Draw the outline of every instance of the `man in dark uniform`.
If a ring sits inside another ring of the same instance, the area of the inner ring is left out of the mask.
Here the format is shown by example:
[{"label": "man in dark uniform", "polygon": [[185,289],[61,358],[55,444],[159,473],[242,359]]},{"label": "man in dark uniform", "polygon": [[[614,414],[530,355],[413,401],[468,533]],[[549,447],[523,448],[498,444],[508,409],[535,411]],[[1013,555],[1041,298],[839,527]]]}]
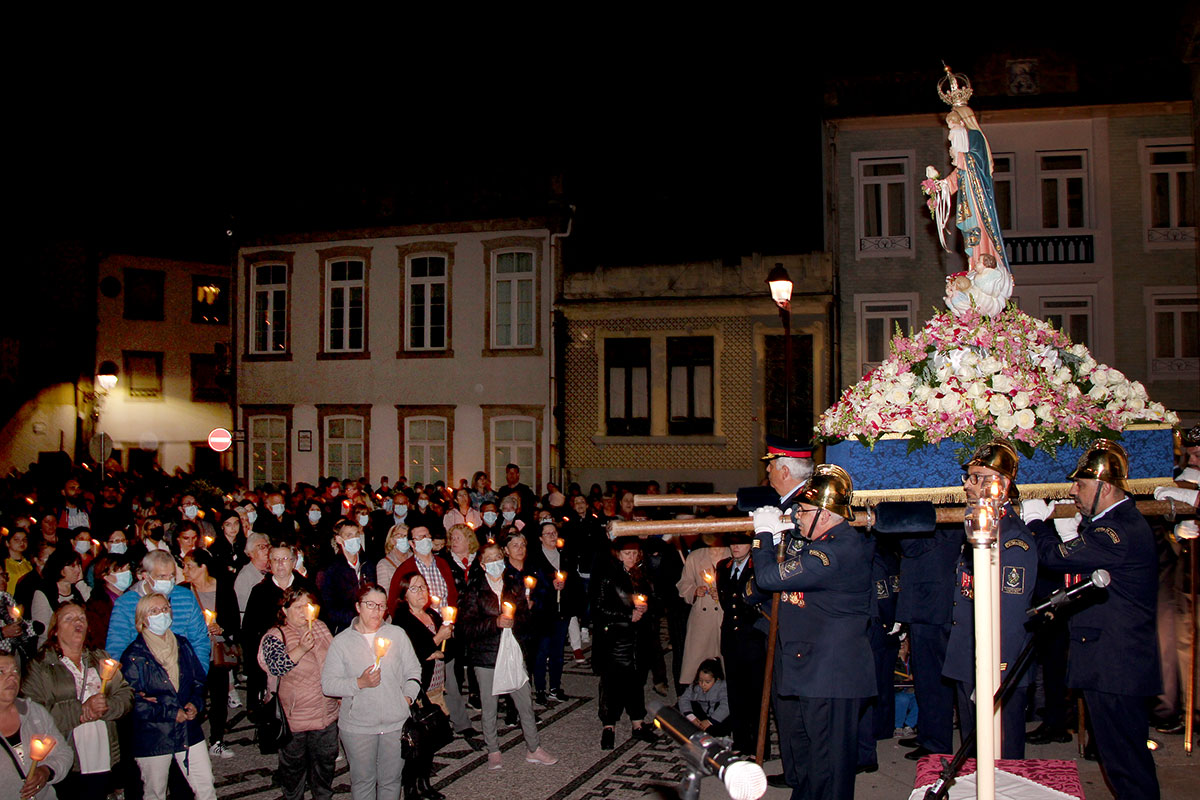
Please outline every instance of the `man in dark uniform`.
[{"label": "man in dark uniform", "polygon": [[1066,526],[1032,522],[1040,560],[1046,567],[1069,573],[1089,573],[1100,568],[1109,571],[1111,583],[1095,602],[1083,602],[1069,620],[1071,642],[1068,663],[1068,685],[1083,691],[1102,768],[1116,796],[1124,800],[1160,797],[1153,757],[1146,746],[1148,731],[1147,714],[1149,701],[1162,690],[1155,622],[1158,562],[1152,530],[1127,494],[1128,458],[1119,444],[1100,439],[1085,452],[1069,479],[1073,482],[1070,495],[1081,515],[1077,531],[1071,532]]},{"label": "man in dark uniform", "polygon": [[731,534],[726,537],[732,556],[719,562],[716,567],[716,586],[723,613],[720,641],[729,695],[731,730],[734,748],[743,754],[754,754],[757,742],[757,732],[766,662],[767,622],[758,607],[767,599],[755,586],[753,565],[750,556],[752,538],[744,534]]},{"label": "man in dark uniform", "polygon": [[897,543],[894,539],[876,538],[872,572],[875,606],[869,631],[869,638],[874,660],[876,683],[876,695],[864,704],[858,726],[858,750],[857,773],[878,771],[877,740],[892,738],[895,724],[895,665],[900,645],[896,615],[897,600],[899,591],[900,556]]},{"label": "man in dark uniform", "polygon": [[[759,590],[781,592],[779,629],[774,668],[775,712],[785,773],[794,800],[851,799],[854,791],[860,701],[875,694],[875,670],[867,632],[874,606],[871,566],[874,546],[872,539],[849,527],[852,481],[846,472],[836,465],[822,464],[800,490],[790,493],[796,508],[782,524],[777,509],[768,506],[754,511],[754,525],[757,536],[752,555]],[[784,562],[777,562],[775,535],[783,538]]]},{"label": "man in dark uniform", "polygon": [[[1006,677],[1009,666],[1014,664],[1032,634],[1026,630],[1027,612],[1032,600],[1038,561],[1034,537],[1008,501],[1003,507],[999,526],[1001,658],[1001,681]],[[943,674],[956,682],[960,733],[965,738],[976,726],[975,670],[974,580],[971,556],[967,552],[958,564],[952,626]],[[984,479],[998,476],[1000,492],[1010,500],[1017,499],[1016,482],[1019,461],[1017,452],[1007,443],[997,441],[981,446],[964,466],[964,491],[969,501],[980,500]],[[1002,735],[1001,758],[1024,759],[1026,694],[1030,676],[1027,670],[1002,707]],[[990,720],[991,704],[984,698],[981,706]]]}]

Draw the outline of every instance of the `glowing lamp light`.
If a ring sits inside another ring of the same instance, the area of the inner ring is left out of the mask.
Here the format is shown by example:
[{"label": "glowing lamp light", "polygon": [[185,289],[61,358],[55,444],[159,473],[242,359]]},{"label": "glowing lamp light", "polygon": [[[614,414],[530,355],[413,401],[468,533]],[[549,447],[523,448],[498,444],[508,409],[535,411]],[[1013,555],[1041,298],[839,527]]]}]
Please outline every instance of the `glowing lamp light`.
[{"label": "glowing lamp light", "polygon": [[55,747],[56,743],[55,738],[48,736],[36,737],[31,740],[31,759],[35,764],[39,763],[45,759]]},{"label": "glowing lamp light", "polygon": [[392,643],[390,639],[381,637],[377,637],[374,642],[375,658],[375,665],[377,668],[381,660],[387,653]]},{"label": "glowing lamp light", "polygon": [[779,308],[786,309],[790,306],[793,284],[787,272],[781,263],[776,263],[775,267],[769,273],[766,280],[773,300]]},{"label": "glowing lamp light", "polygon": [[110,360],[106,360],[99,365],[96,377],[96,382],[102,390],[106,392],[110,391],[116,386],[117,382],[118,369],[116,363]]}]

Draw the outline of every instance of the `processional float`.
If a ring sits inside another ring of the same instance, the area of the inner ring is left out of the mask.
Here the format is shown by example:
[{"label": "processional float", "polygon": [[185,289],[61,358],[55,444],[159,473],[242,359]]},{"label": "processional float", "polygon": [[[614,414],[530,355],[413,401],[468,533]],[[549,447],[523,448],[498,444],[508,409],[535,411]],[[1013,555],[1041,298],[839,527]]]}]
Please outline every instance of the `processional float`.
[{"label": "processional float", "polygon": [[[942,245],[949,251],[950,219],[960,231],[968,269],[948,276],[945,297],[947,308],[914,333],[895,332],[889,357],[822,414],[814,431],[825,447],[824,461],[844,467],[854,479],[855,527],[879,526],[882,518],[904,516],[895,503],[934,503],[928,524],[964,524],[972,553],[975,579],[976,696],[997,698],[990,718],[978,702],[975,786],[979,798],[996,797],[995,759],[1000,746],[1000,568],[997,543],[1002,497],[985,489],[981,501],[966,506],[960,466],[977,446],[996,440],[1006,441],[1022,453],[1019,488],[1022,498],[1063,499],[1069,494],[1065,477],[1088,446],[1097,439],[1119,440],[1129,457],[1130,491],[1141,496],[1172,483],[1175,414],[1150,399],[1143,384],[1096,360],[1083,343],[1073,343],[1065,333],[1009,304],[1014,281],[996,212],[990,145],[968,103],[972,93],[968,78],[947,68],[938,85],[938,96],[952,108],[946,118],[953,170],[945,178],[931,165],[921,186]],[[719,518],[609,523],[609,537],[754,532],[750,516],[728,516]],[[661,506],[751,509],[775,504],[757,487],[734,494],[636,496],[635,507]],[[778,594],[773,598],[757,761],[762,761],[779,606]],[[1177,502],[1142,499],[1136,505],[1144,515],[1195,514],[1195,508]],[[928,793],[944,797],[962,754]],[[1058,505],[1053,517],[1074,516],[1073,506]],[[1096,586],[1103,586],[1106,576],[1095,576]]]}]

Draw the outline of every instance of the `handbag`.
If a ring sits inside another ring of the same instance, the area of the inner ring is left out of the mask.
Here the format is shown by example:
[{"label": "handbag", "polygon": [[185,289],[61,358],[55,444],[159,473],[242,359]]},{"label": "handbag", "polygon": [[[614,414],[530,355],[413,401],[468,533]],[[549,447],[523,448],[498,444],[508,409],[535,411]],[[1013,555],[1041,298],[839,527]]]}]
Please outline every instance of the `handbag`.
[{"label": "handbag", "polygon": [[264,755],[269,755],[277,753],[279,748],[289,743],[293,736],[281,702],[277,692],[269,700],[262,704],[254,717],[260,753]]},{"label": "handbag", "polygon": [[[236,646],[225,641],[223,637],[215,637],[210,634],[211,648],[210,663],[215,666],[222,667],[237,667],[240,662],[240,649]],[[198,604],[203,610],[203,605],[197,588],[193,585],[192,590]]]},{"label": "handbag", "polygon": [[403,726],[401,734],[401,757],[406,760],[413,758],[429,758],[452,740],[453,736],[449,719],[439,706],[431,701],[423,688],[409,708],[410,714]]}]

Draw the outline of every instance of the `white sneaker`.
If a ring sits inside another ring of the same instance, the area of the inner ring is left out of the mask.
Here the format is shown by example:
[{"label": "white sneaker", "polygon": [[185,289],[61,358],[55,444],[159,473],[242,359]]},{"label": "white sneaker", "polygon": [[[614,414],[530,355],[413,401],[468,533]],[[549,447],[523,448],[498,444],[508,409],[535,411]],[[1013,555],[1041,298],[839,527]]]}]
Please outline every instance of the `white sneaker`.
[{"label": "white sneaker", "polygon": [[230,709],[236,709],[242,706],[241,700],[236,691],[231,691],[228,697],[227,704]]},{"label": "white sneaker", "polygon": [[209,749],[209,753],[213,756],[223,759],[229,759],[233,758],[235,754],[231,748],[224,745],[220,742],[214,742]]}]

